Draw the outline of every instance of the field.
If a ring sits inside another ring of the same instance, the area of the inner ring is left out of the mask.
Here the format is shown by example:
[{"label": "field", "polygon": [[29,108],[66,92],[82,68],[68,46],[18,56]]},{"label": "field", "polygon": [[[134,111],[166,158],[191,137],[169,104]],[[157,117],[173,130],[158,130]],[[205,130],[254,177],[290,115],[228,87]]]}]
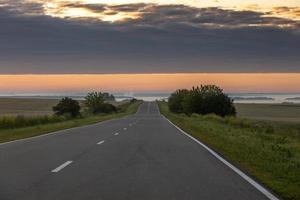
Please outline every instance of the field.
[{"label": "field", "polygon": [[300,104],[235,104],[237,110],[238,116],[238,117],[245,118],[253,119],[270,121],[283,122],[293,122],[300,123]]},{"label": "field", "polygon": [[[70,119],[62,119],[51,115],[45,116],[43,115],[52,113],[51,108],[58,102],[55,100],[42,100],[42,104],[37,102],[41,100],[36,101],[36,99],[27,99],[22,103],[19,98],[18,100],[9,102],[8,98],[6,100],[1,99],[1,106],[6,108],[6,112],[2,111],[5,116],[0,116],[0,143],[35,136],[47,133],[64,129],[86,125],[95,123],[111,119],[120,118],[135,113],[142,101],[138,101],[133,103],[127,103],[120,105],[120,109],[118,112],[110,114],[88,115],[80,118]],[[12,124],[13,128],[5,127],[5,119]],[[25,117],[15,117],[16,114],[25,114]],[[21,123],[23,123],[21,128],[14,128]],[[31,126],[30,123],[34,124],[38,123],[38,125]],[[17,107],[11,107],[14,103]],[[3,106],[6,105],[2,102],[6,102],[7,107]],[[7,114],[11,115],[13,116],[7,116]],[[23,128],[24,122],[25,124]],[[40,107],[36,106],[39,105]]]},{"label": "field", "polygon": [[[277,194],[286,199],[300,200],[300,124],[296,123],[286,122],[282,123],[278,122],[258,121],[254,111],[249,107],[242,105],[237,109],[242,111],[238,114],[244,117],[249,116],[257,120],[249,120],[238,118],[223,118],[213,115],[202,116],[193,114],[190,118],[183,114],[175,114],[170,112],[166,102],[159,102],[159,106],[162,114],[168,118],[174,123],[196,138],[207,144],[244,171],[249,174],[272,190]],[[279,114],[275,110],[279,107],[260,107],[270,112],[266,115],[278,119]],[[284,117],[294,115],[287,112],[290,107],[284,111]],[[246,114],[247,108],[250,114]],[[274,113],[271,116],[269,113]]]},{"label": "field", "polygon": [[[40,115],[46,115],[53,114],[52,107],[58,103],[60,101],[57,99],[51,99],[19,98],[2,98],[4,97],[0,98],[0,117],[3,116],[12,116],[21,115],[25,116]],[[108,102],[116,106],[120,105],[125,102]],[[79,101],[82,107],[83,110],[84,108],[83,101]]]},{"label": "field", "polygon": [[43,115],[52,114],[52,107],[57,104],[59,100],[53,99],[39,99],[19,98],[0,98],[0,116],[7,115]]}]

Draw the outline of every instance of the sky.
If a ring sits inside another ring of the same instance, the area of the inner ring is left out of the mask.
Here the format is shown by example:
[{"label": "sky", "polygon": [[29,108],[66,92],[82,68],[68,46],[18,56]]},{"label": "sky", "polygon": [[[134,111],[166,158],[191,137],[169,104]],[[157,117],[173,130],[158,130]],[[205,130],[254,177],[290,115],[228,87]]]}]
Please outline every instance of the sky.
[{"label": "sky", "polygon": [[164,74],[160,73],[158,74],[63,74],[39,75],[41,74],[29,75],[0,75],[0,94],[21,94],[40,93],[44,94],[49,93],[83,93],[96,90],[100,88],[103,91],[116,92],[114,93],[123,92],[150,92],[171,92],[180,88],[191,88],[198,85],[205,84],[214,84],[220,86],[228,93],[251,93],[255,92],[266,93],[271,93],[275,92],[282,93],[300,93],[300,73],[286,73],[282,74],[274,73],[226,73],[182,73]]},{"label": "sky", "polygon": [[[202,74],[211,73],[211,82],[220,82],[221,86],[227,87],[225,79],[219,80],[219,73],[229,74],[239,80],[235,74],[243,73],[258,75],[262,73],[269,77],[273,77],[273,90],[277,92],[279,85],[278,80],[292,81],[288,75],[292,73],[300,73],[300,0],[143,0],[0,0],[0,74],[12,74],[11,82],[21,80],[19,74],[24,76],[47,74],[67,75],[72,74],[115,74],[129,75],[136,74],[151,77],[155,74],[184,75]],[[143,90],[152,90],[147,83]],[[277,73],[282,76],[274,78],[273,73]],[[189,85],[197,82],[191,78]],[[127,88],[130,89],[130,82],[126,81]],[[243,88],[235,89],[232,85],[231,90],[243,90]],[[6,84],[7,89],[13,89]],[[292,86],[293,90],[300,90]],[[253,91],[258,89],[252,86]],[[159,90],[166,89],[160,86]],[[4,80],[2,75],[0,81]]]}]

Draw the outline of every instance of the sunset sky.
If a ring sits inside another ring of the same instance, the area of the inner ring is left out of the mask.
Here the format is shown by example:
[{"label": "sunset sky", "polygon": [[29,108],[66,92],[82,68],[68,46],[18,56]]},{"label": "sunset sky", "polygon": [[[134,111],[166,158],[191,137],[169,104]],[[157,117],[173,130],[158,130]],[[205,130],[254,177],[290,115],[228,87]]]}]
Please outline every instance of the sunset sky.
[{"label": "sunset sky", "polygon": [[99,89],[115,91],[168,91],[178,88],[189,87],[193,85],[211,83],[219,85],[229,92],[300,92],[300,0],[294,0],[178,0],[16,0],[0,0],[0,75],[0,92],[9,92],[78,91]]}]

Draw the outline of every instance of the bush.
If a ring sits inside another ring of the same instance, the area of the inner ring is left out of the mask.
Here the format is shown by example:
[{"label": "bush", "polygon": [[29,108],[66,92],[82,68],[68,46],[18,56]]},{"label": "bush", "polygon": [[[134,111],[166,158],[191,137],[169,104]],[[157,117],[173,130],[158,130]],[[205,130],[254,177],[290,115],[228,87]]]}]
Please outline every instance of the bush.
[{"label": "bush", "polygon": [[99,109],[101,112],[106,113],[116,112],[117,110],[117,109],[114,105],[107,103],[105,103],[101,105]]},{"label": "bush", "polygon": [[222,89],[214,85],[202,85],[199,87],[194,87],[190,90],[178,90],[171,95],[168,103],[170,111],[177,113],[184,113],[190,115],[194,113],[205,115],[206,114],[215,114],[223,117],[229,115],[229,116],[236,115],[236,111],[232,100],[225,94],[224,94]]},{"label": "bush", "polygon": [[108,93],[95,92],[91,92],[90,94],[89,92],[85,98],[85,104],[87,108],[90,112],[94,114],[101,113],[107,113],[114,112],[117,110],[116,107],[111,104],[106,103],[104,102],[108,99],[114,99],[113,95],[109,95]]},{"label": "bush", "polygon": [[136,98],[132,98],[130,101],[130,103],[133,103],[137,101],[137,99]]},{"label": "bush", "polygon": [[57,105],[53,107],[53,111],[54,111],[56,115],[64,115],[68,114],[72,117],[76,117],[80,115],[80,106],[78,102],[78,101],[72,99],[67,97],[61,99],[59,103]]},{"label": "bush", "polygon": [[201,92],[199,88],[198,87],[196,88],[192,88],[192,90],[188,91],[188,92],[184,97],[182,100],[182,108],[184,109],[181,111],[188,115],[191,115],[192,113],[203,114],[202,109],[203,111],[203,97]]},{"label": "bush", "polygon": [[182,90],[178,90],[171,94],[171,95],[168,100],[168,104],[170,111],[177,113],[179,113],[183,112],[183,107],[182,103],[184,98],[188,95],[189,91],[185,89],[180,89]]}]

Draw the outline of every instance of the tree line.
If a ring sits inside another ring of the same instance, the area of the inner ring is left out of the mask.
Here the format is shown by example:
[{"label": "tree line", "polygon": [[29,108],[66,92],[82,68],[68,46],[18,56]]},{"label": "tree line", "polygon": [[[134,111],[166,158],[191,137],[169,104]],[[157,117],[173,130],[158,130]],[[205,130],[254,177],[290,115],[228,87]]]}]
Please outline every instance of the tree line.
[{"label": "tree line", "polygon": [[[87,110],[87,112],[94,114],[103,113],[111,113],[117,111],[117,107],[110,103],[107,102],[111,101],[115,101],[115,97],[111,94],[107,93],[96,92],[92,92],[87,94],[84,101],[84,105]],[[57,105],[53,107],[53,110],[55,114],[59,116],[62,115],[68,115],[74,118],[74,117],[78,117],[80,114],[81,107],[78,101],[68,97],[65,97],[61,99]]]}]

